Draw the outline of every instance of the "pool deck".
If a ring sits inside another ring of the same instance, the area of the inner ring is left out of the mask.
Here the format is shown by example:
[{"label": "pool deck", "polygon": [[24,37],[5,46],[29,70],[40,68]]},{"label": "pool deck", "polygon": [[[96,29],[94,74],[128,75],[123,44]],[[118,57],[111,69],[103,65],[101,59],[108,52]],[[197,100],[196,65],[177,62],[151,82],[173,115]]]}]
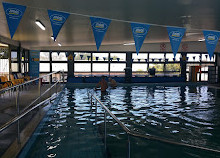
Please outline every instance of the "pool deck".
[{"label": "pool deck", "polygon": [[[17,115],[16,98],[16,91],[9,91],[2,94],[0,94],[0,127]],[[24,87],[19,93],[19,104],[20,112],[26,108],[29,104],[39,96],[38,85],[29,85],[28,87]],[[2,156],[9,147],[17,138],[17,123],[15,123],[5,130],[1,132],[0,133],[0,157]],[[38,110],[31,111],[28,115],[21,119],[20,124],[20,131],[22,132],[25,128],[26,126],[34,117],[37,114]],[[41,92],[43,92],[50,87],[48,86],[50,85],[42,85],[41,88]],[[50,97],[50,93],[49,93],[42,97],[41,101]],[[54,87],[51,91],[51,95],[55,93],[55,90]],[[40,102],[40,101],[38,101],[33,105],[35,105]]]}]

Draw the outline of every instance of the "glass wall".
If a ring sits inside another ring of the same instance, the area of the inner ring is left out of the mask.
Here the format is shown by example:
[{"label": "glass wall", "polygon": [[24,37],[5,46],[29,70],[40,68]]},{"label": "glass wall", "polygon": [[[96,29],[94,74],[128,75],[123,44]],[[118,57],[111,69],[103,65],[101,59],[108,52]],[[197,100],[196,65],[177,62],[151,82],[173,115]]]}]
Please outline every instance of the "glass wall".
[{"label": "glass wall", "polygon": [[40,52],[40,61],[50,61],[50,52]]},{"label": "glass wall", "polygon": [[67,58],[65,52],[53,52],[52,55],[52,61],[67,61]]},{"label": "glass wall", "polygon": [[74,66],[75,72],[91,72],[91,64],[89,63],[74,63]]},{"label": "glass wall", "polygon": [[[82,75],[91,76],[99,76],[103,75],[120,76],[124,76],[124,70],[126,67],[126,52],[74,52],[74,58],[73,60],[74,64],[74,72],[75,76],[84,76]],[[142,52],[137,55],[134,51],[131,58],[132,65],[132,70],[133,76],[149,76],[148,72],[153,66],[156,70],[156,76],[176,76],[180,75],[181,71],[181,65],[180,67],[181,59],[181,54],[177,52],[175,59],[172,52]],[[66,52],[58,52],[56,51],[52,52],[47,51],[43,52],[40,52],[40,72],[43,73],[61,70],[68,71]],[[187,53],[187,59],[186,63],[187,69],[186,75],[189,76],[189,66],[201,66],[201,73],[198,73],[198,81],[207,81],[208,77],[208,66],[212,66],[215,65],[215,56],[210,60],[207,53]],[[17,64],[13,63],[13,70],[18,71]],[[16,52],[15,52],[13,56],[15,61],[17,59]]]}]

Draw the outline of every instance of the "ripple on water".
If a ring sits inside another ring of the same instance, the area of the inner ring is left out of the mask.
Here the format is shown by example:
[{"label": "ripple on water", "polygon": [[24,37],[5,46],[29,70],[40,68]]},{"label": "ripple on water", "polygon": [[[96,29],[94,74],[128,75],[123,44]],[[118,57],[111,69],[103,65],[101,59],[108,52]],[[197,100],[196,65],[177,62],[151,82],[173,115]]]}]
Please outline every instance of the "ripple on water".
[{"label": "ripple on water", "polygon": [[[109,107],[116,114],[121,114],[114,111],[122,109],[127,112],[122,114],[129,117],[129,121],[125,121],[136,129],[140,129],[144,130],[143,126],[145,126],[146,133],[149,129],[147,128],[149,124],[153,126],[157,127],[161,126],[160,130],[163,128],[169,131],[169,133],[165,132],[164,137],[169,137],[169,134],[176,134],[181,132],[182,140],[187,140],[188,137],[194,137],[195,140],[198,140],[202,138],[206,135],[213,136],[208,132],[203,131],[202,133],[199,129],[204,130],[214,130],[214,122],[213,124],[214,117],[220,118],[219,114],[218,116],[214,115],[214,113],[217,109],[216,108],[216,103],[213,103],[216,97],[213,97],[213,93],[208,92],[208,87],[201,87],[201,91],[197,88],[192,88],[188,86],[179,87],[151,86],[147,87],[143,86],[132,86],[130,89],[129,86],[126,92],[118,90],[117,94],[111,93],[109,95],[111,99],[110,105],[116,105],[118,107],[112,106]],[[154,134],[160,136],[160,132],[156,128]],[[117,105],[119,103],[123,106]],[[210,144],[213,142],[210,140]]]},{"label": "ripple on water", "polygon": [[[209,147],[214,144],[220,149],[220,142],[215,138],[219,138],[220,129],[219,126],[220,118],[219,109],[214,93],[209,92],[209,88],[205,87],[197,88],[192,88],[188,86],[183,87],[161,86],[131,86],[127,87],[119,87],[116,89],[110,91],[102,100],[105,104],[112,112],[120,120],[128,127],[132,130],[165,138],[171,138],[176,141],[179,141],[191,144]],[[45,122],[42,132],[36,134],[47,138],[45,142],[46,150],[51,151],[45,156],[50,157],[58,157],[56,150],[57,150],[68,136],[74,133],[74,130],[78,130],[82,133],[88,130],[88,126],[91,121],[93,126],[95,123],[94,115],[90,117],[91,109],[87,95],[87,89],[75,89],[73,90],[65,89],[65,96],[62,98],[63,102],[56,107],[51,107],[52,110],[48,112],[48,118]],[[126,134],[125,132],[118,133],[119,125],[112,118],[108,120],[108,136],[117,139],[123,139]],[[101,128],[104,123],[103,115],[100,115],[97,123]],[[95,92],[98,97],[101,97],[100,92]],[[98,113],[103,113],[103,110],[98,109]],[[58,136],[60,133],[63,137]],[[67,133],[70,129],[71,133]],[[92,111],[95,111],[94,106]],[[118,143],[117,141],[112,143]]]}]

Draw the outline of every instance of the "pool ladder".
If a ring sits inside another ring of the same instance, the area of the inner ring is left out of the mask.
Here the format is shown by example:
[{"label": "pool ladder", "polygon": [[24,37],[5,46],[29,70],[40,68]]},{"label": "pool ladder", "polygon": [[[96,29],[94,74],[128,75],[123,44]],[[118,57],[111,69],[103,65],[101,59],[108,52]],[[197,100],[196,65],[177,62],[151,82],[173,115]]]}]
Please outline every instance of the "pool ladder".
[{"label": "pool ladder", "polygon": [[[94,104],[95,106],[95,122],[97,126],[97,104],[99,103],[104,110],[104,138],[105,150],[107,149],[106,144],[106,138],[107,134],[106,127],[106,117],[108,113],[119,125],[126,133],[128,136],[128,158],[130,158],[130,144],[129,135],[132,136],[156,141],[173,145],[176,145],[191,148],[202,150],[203,150],[216,153],[220,153],[220,150],[203,147],[179,142],[174,141],[159,137],[152,135],[147,135],[141,134],[137,132],[131,130],[127,127],[125,126],[123,122],[121,122],[106,106],[93,94],[95,93],[91,91],[87,91],[88,97],[90,101],[91,104],[91,108]],[[94,100],[96,102],[93,102],[93,98]]]}]

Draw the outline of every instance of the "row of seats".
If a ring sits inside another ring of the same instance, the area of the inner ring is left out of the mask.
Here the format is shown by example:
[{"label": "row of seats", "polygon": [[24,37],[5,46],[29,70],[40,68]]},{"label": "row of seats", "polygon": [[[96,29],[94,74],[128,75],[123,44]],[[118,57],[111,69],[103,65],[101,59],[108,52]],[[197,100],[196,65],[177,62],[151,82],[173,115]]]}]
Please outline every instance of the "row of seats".
[{"label": "row of seats", "polygon": [[10,79],[9,81],[7,76],[0,76],[0,89],[13,86],[16,85],[24,83],[26,81],[30,80],[30,77],[29,76],[25,76],[21,73],[13,73],[15,74],[11,74],[9,75]]}]

